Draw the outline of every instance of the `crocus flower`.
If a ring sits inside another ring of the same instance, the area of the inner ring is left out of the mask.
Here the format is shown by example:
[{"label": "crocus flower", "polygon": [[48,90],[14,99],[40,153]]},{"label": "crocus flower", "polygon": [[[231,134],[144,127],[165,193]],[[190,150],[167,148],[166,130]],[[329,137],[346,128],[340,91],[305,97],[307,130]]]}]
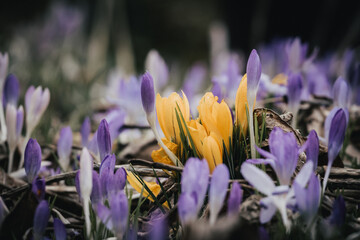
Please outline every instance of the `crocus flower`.
[{"label": "crocus flower", "polygon": [[66,229],[63,223],[60,219],[56,218],[54,220],[54,227],[55,239],[58,240],[66,240],[67,233],[66,235]]},{"label": "crocus flower", "polygon": [[107,185],[108,193],[108,194],[115,193],[119,191],[121,191],[125,188],[127,175],[126,170],[123,168],[119,168],[113,175],[111,179],[111,183]]},{"label": "crocus flower", "polygon": [[83,205],[85,218],[87,234],[87,237],[90,237],[91,226],[90,219],[89,203],[92,190],[92,167],[92,160],[90,155],[86,147],[85,146],[82,151],[80,159],[80,167],[79,180],[79,184],[81,195],[83,201]]},{"label": "crocus flower", "polygon": [[164,60],[156,50],[151,50],[148,54],[146,58],[145,67],[154,78],[155,80],[155,85],[156,83],[155,89],[159,90],[167,84],[168,78],[169,73],[168,68]]},{"label": "crocus flower", "polygon": [[227,212],[228,216],[234,215],[238,213],[240,205],[242,200],[243,194],[243,190],[242,190],[240,185],[238,182],[234,182],[232,185],[231,191],[227,202]]},{"label": "crocus flower", "polygon": [[[25,97],[26,122],[26,135],[24,140],[24,144],[22,149],[24,153],[25,145],[30,137],[34,129],[39,122],[48,105],[50,101],[50,93],[48,89],[47,88],[43,90],[41,86],[40,86],[35,89],[35,88],[36,87],[32,86],[28,88]],[[24,155],[22,155],[19,166],[22,167],[24,159]]]},{"label": "crocus flower", "polygon": [[328,163],[326,172],[324,177],[323,184],[323,192],[325,192],[326,186],[332,165],[336,157],[340,151],[345,137],[345,133],[347,128],[347,119],[345,111],[341,108],[339,109],[333,109],[332,112],[336,114],[330,113],[325,122],[325,135],[327,136],[328,150]]},{"label": "crocus flower", "polygon": [[45,196],[45,190],[46,184],[44,179],[42,178],[37,178],[33,180],[32,185],[32,192],[38,200],[39,201],[43,200]]},{"label": "crocus flower", "polygon": [[[312,161],[313,163],[314,168],[313,170],[315,171],[318,165],[319,146],[319,139],[317,134],[315,130],[311,130],[308,137],[307,141],[305,143],[301,148],[302,149],[306,149],[306,153],[307,161]],[[302,150],[299,150],[299,152],[302,152]]]},{"label": "crocus flower", "polygon": [[107,197],[108,193],[108,188],[111,183],[112,177],[114,174],[114,170],[115,166],[116,158],[114,154],[110,155],[107,155],[102,162],[100,167],[99,174],[101,185],[102,193],[103,197]]},{"label": "crocus flower", "polygon": [[37,207],[35,213],[34,217],[33,234],[34,240],[39,240],[43,239],[43,236],[45,232],[46,227],[47,227],[50,215],[49,206],[47,201],[46,200],[42,200]]},{"label": "crocus flower", "polygon": [[13,162],[13,156],[19,141],[23,124],[24,113],[23,108],[21,105],[16,111],[16,107],[13,105],[9,104],[6,109],[6,114],[7,136],[7,140],[9,148],[9,159],[8,172],[9,174],[12,170]]},{"label": "crocus flower", "polygon": [[231,113],[229,108],[227,104],[223,100],[218,104],[217,99],[211,92],[207,92],[200,101],[198,108],[199,113],[199,117],[208,134],[212,131],[217,137],[221,145],[224,142],[227,149],[229,152],[229,141],[232,137],[233,127],[233,121]]},{"label": "crocus flower", "polygon": [[15,75],[14,74],[10,74],[6,79],[4,87],[4,97],[3,95],[4,100],[3,104],[5,108],[7,104],[11,104],[15,106],[17,106],[19,95],[20,87],[19,82]]},{"label": "crocus flower", "polygon": [[335,82],[333,86],[333,92],[332,90],[333,95],[334,105],[338,107],[344,108],[348,108],[349,106],[350,101],[351,97],[350,89],[348,84],[343,77],[339,77]]},{"label": "crocus flower", "polygon": [[288,100],[288,107],[289,111],[293,113],[292,127],[296,129],[297,120],[297,116],[300,105],[303,82],[302,78],[300,74],[291,74],[288,79],[288,94],[287,92]]},{"label": "crocus flower", "polygon": [[205,137],[202,141],[203,144],[202,149],[202,154],[206,160],[209,166],[210,172],[214,172],[215,167],[223,162],[223,146],[219,141],[218,137],[215,133],[211,132],[209,136]]},{"label": "crocus flower", "polygon": [[91,124],[89,116],[88,118],[87,116],[84,120],[80,130],[81,134],[82,146],[86,148],[89,140],[89,136],[91,131]]},{"label": "crocus flower", "polygon": [[103,119],[100,124],[98,128],[97,135],[97,141],[100,154],[100,156],[101,162],[106,156],[106,155],[110,154],[112,145],[111,144],[111,139],[109,130],[109,126],[106,120],[104,119]]},{"label": "crocus flower", "polygon": [[151,217],[152,227],[152,228],[150,232],[150,236],[149,239],[152,240],[164,240],[168,238],[168,230],[166,222],[166,219],[163,217],[159,217],[155,219],[152,219]]},{"label": "crocus flower", "polygon": [[28,182],[30,182],[31,183],[38,173],[41,165],[41,161],[42,157],[41,152],[41,148],[37,141],[34,139],[29,139],[28,143],[27,143],[24,155],[25,157],[25,171],[27,175]]},{"label": "crocus flower", "polygon": [[308,225],[309,225],[317,213],[318,208],[320,203],[321,195],[321,189],[320,182],[317,176],[313,173],[312,173],[309,181],[306,187],[301,186],[296,180],[293,185],[296,199],[297,206],[302,216],[307,224]]},{"label": "crocus flower", "polygon": [[181,182],[181,188],[182,192],[179,199],[178,206],[179,216],[181,221],[183,225],[187,223],[191,222],[195,220],[200,209],[203,203],[207,189],[209,176],[209,170],[207,162],[204,160],[200,160],[196,158],[189,158],[186,163],[183,172]]},{"label": "crocus flower", "polygon": [[243,135],[247,135],[248,123],[246,112],[246,106],[250,106],[248,105],[247,94],[247,79],[246,74],[245,74],[242,79],[237,90],[236,98],[235,103],[235,109],[236,123],[239,128],[240,126]]},{"label": "crocus flower", "polygon": [[3,104],[3,93],[4,85],[8,67],[8,54],[6,53],[4,54],[0,53],[0,123],[1,127],[0,142],[2,142],[6,140],[7,132],[7,128],[6,128],[4,111]]},{"label": "crocus flower", "polygon": [[70,127],[69,126],[61,129],[60,134],[60,136],[57,145],[57,151],[59,158],[59,163],[62,169],[66,172],[69,167],[70,157],[71,153],[73,140],[72,131]]},{"label": "crocus flower", "polygon": [[255,103],[257,91],[261,74],[261,66],[260,59],[255,49],[253,49],[250,55],[248,60],[246,69],[247,85],[247,97],[249,114],[250,128],[250,133],[251,155],[254,159],[256,154],[255,149],[255,140],[254,136],[253,115],[253,110]]},{"label": "crocus flower", "polygon": [[293,173],[296,167],[298,158],[299,150],[294,134],[291,132],[286,134],[280,127],[276,127],[270,132],[269,143],[270,153],[257,147],[257,151],[267,159],[250,159],[246,161],[254,164],[259,164],[261,163],[266,164],[270,164],[276,173],[276,174],[281,185],[289,185]]},{"label": "crocus flower", "polygon": [[[290,229],[291,223],[288,218],[286,210],[288,204],[293,206],[294,202],[293,201],[294,193],[293,189],[290,189],[288,185],[284,185],[276,186],[270,177],[264,172],[255,166],[251,164],[244,162],[241,167],[241,173],[246,180],[261,193],[266,195],[267,197],[261,199],[260,204],[262,207],[260,214],[260,222],[264,223],[268,222],[272,218],[278,208],[282,218],[283,222],[288,232]],[[313,166],[313,162],[307,162],[303,167],[297,176],[294,181],[300,184],[304,187],[303,184],[309,181],[312,172]]]},{"label": "crocus flower", "polygon": [[209,192],[209,196],[210,218],[210,224],[212,225],[214,224],[219,213],[223,205],[226,195],[228,187],[229,177],[229,173],[228,168],[223,164],[219,164],[215,169],[212,175]]},{"label": "crocus flower", "polygon": [[90,197],[91,201],[91,204],[92,202],[93,206],[96,206],[97,203],[101,202],[103,198],[102,189],[102,188],[99,175],[95,170],[93,170],[92,175],[92,189]]},{"label": "crocus flower", "polygon": [[344,224],[346,216],[346,207],[344,199],[340,194],[335,200],[333,204],[333,209],[332,213],[329,218],[329,221],[332,226],[336,226],[339,227]]},{"label": "crocus flower", "polygon": [[102,204],[98,204],[97,211],[98,215],[102,222],[106,225],[108,229],[111,229],[117,238],[117,239],[121,239],[126,231],[127,222],[129,213],[128,204],[128,200],[124,192],[119,192],[111,196],[109,201],[110,209]]},{"label": "crocus flower", "polygon": [[187,124],[188,130],[189,128],[190,135],[193,141],[196,148],[197,154],[199,158],[202,158],[203,156],[204,151],[203,150],[203,144],[204,140],[208,135],[206,130],[204,126],[200,123],[200,119],[191,119]]},{"label": "crocus flower", "polygon": [[[189,104],[184,93],[184,101],[175,93],[169,97],[169,100],[161,98],[159,94],[156,101],[158,117],[159,123],[168,141],[174,140],[176,143],[176,132],[178,135],[178,141],[180,141],[179,126],[177,122],[176,117],[175,110],[178,105],[185,119],[189,120]],[[160,136],[156,128],[156,121],[154,111],[155,111],[154,106],[155,99],[154,98],[155,93],[154,90],[153,78],[147,71],[142,77],[141,86],[142,100],[142,104],[146,114],[148,122],[153,132],[158,143],[168,156],[174,165],[183,166],[174,153],[165,145]],[[166,122],[162,119],[166,117]],[[170,126],[173,129],[169,129]],[[186,119],[186,114],[188,114]],[[169,120],[172,122],[167,122]]]}]

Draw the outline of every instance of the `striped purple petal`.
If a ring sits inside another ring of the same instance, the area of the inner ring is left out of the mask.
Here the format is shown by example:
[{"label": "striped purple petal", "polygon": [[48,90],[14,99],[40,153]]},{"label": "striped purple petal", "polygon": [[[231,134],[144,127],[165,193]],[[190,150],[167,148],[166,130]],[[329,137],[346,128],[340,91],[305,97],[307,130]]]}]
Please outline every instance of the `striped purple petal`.
[{"label": "striped purple petal", "polygon": [[106,155],[110,154],[112,145],[111,144],[111,138],[109,128],[109,126],[106,120],[104,119],[103,119],[100,124],[97,131],[97,140],[98,148],[100,153],[100,157],[101,161],[106,157]]},{"label": "striped purple petal", "polygon": [[141,85],[141,94],[142,104],[145,111],[147,115],[149,115],[154,112],[155,104],[155,99],[154,82],[152,77],[150,73],[148,72],[144,72],[146,73],[142,76]]},{"label": "striped purple petal", "polygon": [[25,171],[27,175],[28,182],[32,182],[33,180],[37,175],[40,169],[42,156],[41,154],[41,150],[40,146],[36,140],[31,138],[28,142],[25,149],[24,158],[24,163]]}]

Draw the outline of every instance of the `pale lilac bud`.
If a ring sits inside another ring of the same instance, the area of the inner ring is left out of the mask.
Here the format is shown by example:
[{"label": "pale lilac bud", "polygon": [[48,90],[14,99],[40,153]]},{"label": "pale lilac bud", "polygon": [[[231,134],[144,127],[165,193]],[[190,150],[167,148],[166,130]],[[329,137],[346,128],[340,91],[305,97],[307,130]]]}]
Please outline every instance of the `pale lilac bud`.
[{"label": "pale lilac bud", "polygon": [[57,146],[57,151],[59,158],[59,163],[62,169],[65,171],[67,170],[69,166],[70,158],[72,147],[73,140],[72,131],[70,127],[69,126],[61,129],[60,134],[60,135]]},{"label": "pale lilac bud", "polygon": [[297,113],[300,106],[301,95],[303,86],[302,82],[303,82],[302,78],[300,74],[292,74],[289,76],[288,83],[288,95],[287,93],[288,99],[288,106],[289,110],[293,112],[293,114],[296,114]]},{"label": "pale lilac bud", "polygon": [[350,89],[348,83],[341,77],[339,77],[335,82],[333,88],[333,95],[334,105],[338,107],[347,108],[348,108],[350,102],[351,96]]},{"label": "pale lilac bud", "polygon": [[31,183],[38,173],[41,165],[41,158],[42,158],[40,146],[36,140],[31,138],[28,142],[26,146],[24,159],[25,159],[24,165],[26,174],[27,174],[28,182],[30,182]]},{"label": "pale lilac bud", "polygon": [[81,127],[81,133],[82,145],[83,147],[87,147],[87,145],[89,141],[89,137],[91,130],[91,125],[89,117],[86,117]]},{"label": "pale lilac bud", "polygon": [[247,77],[247,94],[248,100],[252,103],[256,95],[256,94],[258,87],[261,74],[261,64],[259,56],[256,51],[257,50],[253,49],[250,55],[248,60],[246,69]]},{"label": "pale lilac bud", "polygon": [[107,155],[111,153],[111,138],[109,130],[109,126],[106,120],[104,119],[103,119],[100,124],[97,131],[97,141],[98,147],[100,154],[100,159],[103,160],[106,156]]},{"label": "pale lilac bud", "polygon": [[156,83],[156,89],[160,89],[165,86],[168,80],[168,76],[169,74],[168,68],[164,60],[156,50],[151,50],[148,54],[146,59],[145,66],[145,67],[150,73],[153,76]]},{"label": "pale lilac bud", "polygon": [[155,99],[154,84],[153,79],[149,72],[147,72],[142,76],[141,87],[141,94],[142,104],[145,111],[148,116],[154,112],[155,103]]},{"label": "pale lilac bud", "polygon": [[7,139],[9,146],[9,148],[13,151],[15,150],[20,138],[22,128],[23,124],[23,119],[24,115],[23,108],[24,107],[20,106],[17,111],[15,105],[8,104],[6,110],[6,115],[7,135]]}]

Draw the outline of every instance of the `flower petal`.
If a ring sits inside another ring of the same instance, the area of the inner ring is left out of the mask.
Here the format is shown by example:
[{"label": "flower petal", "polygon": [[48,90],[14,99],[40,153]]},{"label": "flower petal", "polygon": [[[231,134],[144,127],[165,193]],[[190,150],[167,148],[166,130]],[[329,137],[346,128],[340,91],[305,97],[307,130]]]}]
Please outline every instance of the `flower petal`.
[{"label": "flower petal", "polygon": [[244,178],[254,187],[259,191],[264,194],[267,195],[271,195],[274,189],[275,189],[275,185],[270,177],[264,172],[255,166],[251,164],[247,163],[243,163],[241,167],[241,173]]}]

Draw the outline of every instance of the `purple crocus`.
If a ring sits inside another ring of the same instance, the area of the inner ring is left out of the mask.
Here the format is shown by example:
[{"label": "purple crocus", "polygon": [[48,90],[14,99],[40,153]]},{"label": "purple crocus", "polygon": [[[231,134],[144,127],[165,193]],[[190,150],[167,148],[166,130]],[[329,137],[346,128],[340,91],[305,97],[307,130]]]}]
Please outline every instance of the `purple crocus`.
[{"label": "purple crocus", "polygon": [[238,213],[240,205],[242,200],[243,194],[243,189],[242,191],[241,186],[238,182],[234,182],[232,185],[231,191],[227,202],[227,215],[230,216],[235,215]]},{"label": "purple crocus", "polygon": [[109,154],[111,153],[111,149],[112,145],[111,142],[111,138],[109,130],[109,126],[106,120],[104,118],[100,123],[100,124],[97,131],[97,140],[98,148],[100,153],[100,157],[101,161]]},{"label": "purple crocus", "polygon": [[303,85],[303,80],[300,74],[291,74],[288,79],[288,94],[287,92],[288,100],[288,107],[289,111],[293,113],[292,127],[296,129],[297,119],[297,115],[300,105],[301,96]]},{"label": "purple crocus", "polygon": [[347,128],[347,119],[345,111],[341,108],[339,109],[335,109],[330,113],[325,122],[325,134],[327,138],[328,148],[328,166],[325,175],[323,183],[323,192],[325,192],[326,186],[332,165],[336,157],[340,151],[345,137],[345,133]]},{"label": "purple crocus", "polygon": [[113,175],[111,179],[111,183],[107,185],[108,194],[117,193],[115,192],[121,191],[125,188],[127,175],[126,170],[123,168],[119,168]]},{"label": "purple crocus", "polygon": [[317,213],[318,208],[320,203],[321,195],[321,189],[320,182],[317,176],[313,173],[312,173],[309,181],[306,187],[302,186],[301,185],[298,181],[294,181],[293,185],[296,199],[297,206],[303,218],[307,224],[307,225],[311,225],[310,224]]},{"label": "purple crocus", "polygon": [[95,171],[93,169],[92,178],[92,190],[90,198],[93,205],[95,205],[100,202],[101,202],[103,198],[102,197],[102,186],[101,186],[99,174]]},{"label": "purple crocus", "polygon": [[110,209],[109,209],[101,203],[97,205],[97,211],[98,215],[102,222],[106,225],[108,229],[111,229],[117,238],[117,239],[121,239],[126,231],[127,222],[129,213],[128,204],[128,200],[124,192],[119,192],[110,196],[109,201]]},{"label": "purple crocus", "polygon": [[102,194],[105,199],[108,195],[108,189],[110,186],[112,178],[114,174],[114,171],[116,158],[114,154],[110,155],[107,155],[102,162],[100,168],[99,173],[100,182],[101,184]]},{"label": "purple crocus", "polygon": [[339,227],[344,224],[346,216],[346,207],[344,199],[340,194],[335,200],[333,204],[333,209],[332,213],[329,218],[329,221],[332,226],[336,226]]},{"label": "purple crocus", "polygon": [[39,201],[43,200],[45,196],[45,190],[46,184],[44,179],[42,178],[36,178],[38,179],[34,179],[34,181],[32,183],[32,192],[38,200]]},{"label": "purple crocus", "polygon": [[111,142],[114,142],[117,138],[119,135],[121,131],[121,127],[122,127],[125,121],[126,114],[123,110],[119,109],[113,109],[108,112],[105,118],[108,123],[109,127]]},{"label": "purple crocus", "polygon": [[306,152],[307,161],[312,161],[313,163],[314,171],[315,171],[318,165],[319,146],[319,139],[317,134],[315,130],[313,130],[309,133],[307,141],[305,143],[301,148],[302,149],[298,151],[301,152],[303,151],[303,148]]},{"label": "purple crocus", "polygon": [[200,160],[196,158],[189,158],[187,161],[183,171],[181,182],[181,188],[182,192],[179,199],[178,204],[178,210],[180,219],[182,224],[184,225],[193,221],[196,220],[198,211],[200,210],[204,200],[208,185],[209,173],[209,168],[207,162],[204,160]]},{"label": "purple crocus", "polygon": [[285,133],[280,127],[276,127],[270,132],[269,143],[270,153],[264,150],[257,147],[257,151],[267,159],[250,159],[246,161],[254,164],[270,164],[276,173],[279,181],[281,185],[290,185],[290,180],[296,167],[299,153],[299,147],[293,133]]},{"label": "purple crocus", "polygon": [[13,74],[9,74],[5,81],[3,97],[4,98],[3,103],[5,108],[7,104],[10,104],[14,106],[17,106],[19,96],[20,88],[19,82],[15,75]]},{"label": "purple crocus", "polygon": [[66,230],[66,229],[63,223],[60,219],[56,218],[54,220],[53,226],[54,224],[54,228],[55,238],[57,240],[66,240],[66,235],[67,237]]},{"label": "purple crocus", "polygon": [[142,76],[141,85],[141,94],[142,104],[145,111],[147,115],[150,115],[154,113],[155,103],[155,96],[153,79],[149,72],[144,72],[146,73]]},{"label": "purple crocus", "polygon": [[47,201],[46,200],[42,200],[38,205],[35,212],[34,219],[33,232],[33,236],[34,240],[39,240],[43,239],[43,235],[45,234],[45,230],[48,224],[49,219],[50,215],[49,206]]},{"label": "purple crocus", "polygon": [[344,108],[348,108],[350,103],[351,97],[350,89],[348,84],[343,77],[339,77],[335,82],[333,86],[332,95],[333,95],[334,105],[338,107]]},{"label": "purple crocus", "polygon": [[212,225],[214,224],[221,209],[223,205],[226,195],[228,187],[229,177],[229,171],[227,167],[223,164],[221,164],[216,166],[215,170],[213,171],[210,185],[209,194],[210,219],[210,224]]},{"label": "purple crocus", "polygon": [[41,158],[42,158],[40,146],[36,140],[31,138],[27,143],[24,155],[25,159],[25,171],[27,175],[28,182],[30,182],[31,183],[38,173],[41,165]]},{"label": "purple crocus", "polygon": [[152,228],[150,232],[150,235],[149,239],[152,240],[163,240],[168,239],[168,230],[166,220],[164,217],[161,217],[151,220],[152,222]]},{"label": "purple crocus", "polygon": [[255,149],[256,144],[255,143],[254,131],[253,120],[253,114],[252,110],[253,110],[257,93],[258,85],[259,87],[259,82],[261,75],[261,64],[260,59],[255,49],[253,49],[250,55],[248,60],[246,69],[247,79],[247,97],[249,113],[249,124],[250,136],[251,158],[255,158],[256,154]]},{"label": "purple crocus", "polygon": [[81,134],[82,145],[83,147],[87,147],[89,141],[89,137],[91,130],[91,125],[90,118],[88,117],[86,117],[83,122],[80,130]]},{"label": "purple crocus", "polygon": [[59,163],[63,171],[67,171],[69,167],[70,158],[72,147],[73,140],[72,131],[70,127],[70,126],[61,129],[60,134],[60,136],[57,145],[57,151],[59,158]]}]

